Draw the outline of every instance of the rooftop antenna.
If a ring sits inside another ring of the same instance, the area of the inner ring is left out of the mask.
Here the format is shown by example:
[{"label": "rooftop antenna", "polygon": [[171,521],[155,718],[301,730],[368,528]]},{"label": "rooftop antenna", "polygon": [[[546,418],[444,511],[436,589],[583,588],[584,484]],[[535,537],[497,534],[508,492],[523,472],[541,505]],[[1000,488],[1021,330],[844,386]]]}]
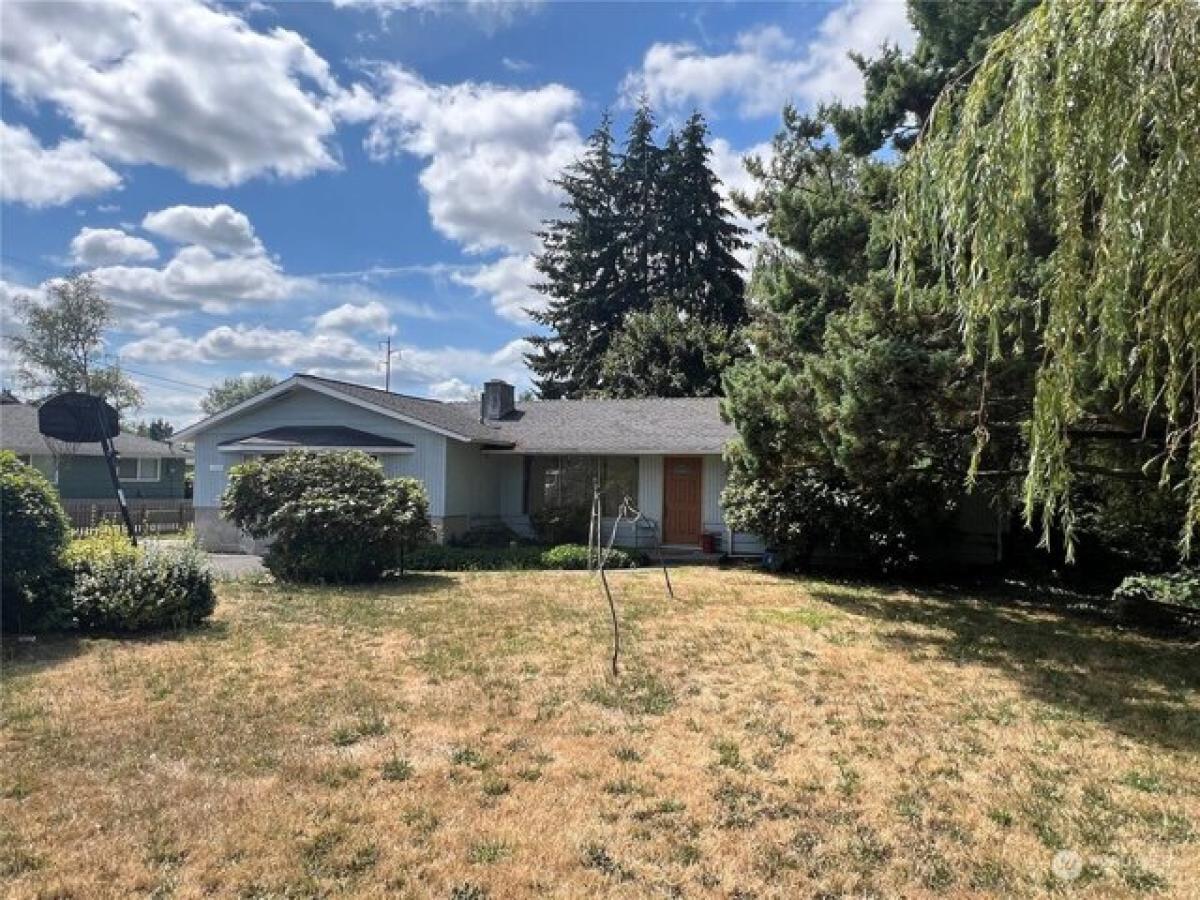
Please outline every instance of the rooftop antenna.
[{"label": "rooftop antenna", "polygon": [[385,352],[384,368],[385,370],[385,392],[390,392],[390,380],[393,355],[399,356],[400,352],[399,348],[392,350],[392,336],[389,333],[385,341],[380,342],[380,346]]}]

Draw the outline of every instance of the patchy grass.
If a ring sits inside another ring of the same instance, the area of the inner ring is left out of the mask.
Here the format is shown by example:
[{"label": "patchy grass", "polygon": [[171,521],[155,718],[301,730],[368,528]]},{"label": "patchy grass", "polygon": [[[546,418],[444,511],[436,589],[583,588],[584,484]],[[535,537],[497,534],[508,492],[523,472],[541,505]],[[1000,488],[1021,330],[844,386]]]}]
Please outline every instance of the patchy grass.
[{"label": "patchy grass", "polygon": [[[690,569],[674,572],[678,600],[668,599],[654,570],[612,575],[625,629],[621,678],[608,676],[608,620],[600,590],[583,572],[426,575],[375,589],[301,589],[243,582],[223,584],[215,622],[195,633],[129,640],[75,639],[4,645],[0,779],[0,894],[16,897],[70,896],[725,897],[876,896],[1185,896],[1200,883],[1200,664],[1194,647],[1120,632],[1001,599],[785,579],[747,571]],[[1062,851],[1079,855],[1078,875],[1065,883],[1051,865]]]}]

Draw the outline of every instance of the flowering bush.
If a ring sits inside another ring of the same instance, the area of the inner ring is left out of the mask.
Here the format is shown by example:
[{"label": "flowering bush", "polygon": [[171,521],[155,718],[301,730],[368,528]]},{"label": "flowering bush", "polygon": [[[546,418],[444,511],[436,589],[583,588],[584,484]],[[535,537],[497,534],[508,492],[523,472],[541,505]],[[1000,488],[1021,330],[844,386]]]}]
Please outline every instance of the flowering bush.
[{"label": "flowering bush", "polygon": [[325,454],[294,452],[275,458],[248,462],[234,467],[221,506],[226,517],[255,537],[273,539],[263,563],[280,580],[347,583],[376,580],[386,571],[399,566],[404,552],[427,541],[431,535],[427,500],[421,482],[410,478],[386,478],[379,463],[359,450]]}]

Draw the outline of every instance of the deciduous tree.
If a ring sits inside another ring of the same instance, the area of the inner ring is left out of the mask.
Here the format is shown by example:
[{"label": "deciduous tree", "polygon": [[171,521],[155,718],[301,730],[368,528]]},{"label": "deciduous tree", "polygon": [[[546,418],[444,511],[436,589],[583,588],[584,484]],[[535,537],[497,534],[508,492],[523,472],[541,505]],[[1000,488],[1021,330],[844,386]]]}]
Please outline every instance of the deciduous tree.
[{"label": "deciduous tree", "polygon": [[120,412],[141,406],[141,392],[116,363],[104,363],[105,334],[113,322],[112,303],[101,294],[93,278],[85,273],[54,280],[48,284],[44,301],[25,295],[17,298],[15,308],[24,332],[5,337],[18,356],[17,378],[29,389],[44,394],[79,391],[102,396]]}]

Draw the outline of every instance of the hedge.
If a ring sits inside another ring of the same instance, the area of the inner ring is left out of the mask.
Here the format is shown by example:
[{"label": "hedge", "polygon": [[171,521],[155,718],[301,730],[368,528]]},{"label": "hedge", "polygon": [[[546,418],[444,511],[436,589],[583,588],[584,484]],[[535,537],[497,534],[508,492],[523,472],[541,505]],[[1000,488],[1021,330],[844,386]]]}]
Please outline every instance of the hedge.
[{"label": "hedge", "polygon": [[[470,548],[430,545],[409,553],[406,559],[406,568],[415,571],[469,571],[587,569],[587,549],[584,545],[565,544],[549,548],[530,546],[519,546],[503,548]],[[609,557],[608,568],[632,568],[638,564],[629,553],[614,549]]]}]

